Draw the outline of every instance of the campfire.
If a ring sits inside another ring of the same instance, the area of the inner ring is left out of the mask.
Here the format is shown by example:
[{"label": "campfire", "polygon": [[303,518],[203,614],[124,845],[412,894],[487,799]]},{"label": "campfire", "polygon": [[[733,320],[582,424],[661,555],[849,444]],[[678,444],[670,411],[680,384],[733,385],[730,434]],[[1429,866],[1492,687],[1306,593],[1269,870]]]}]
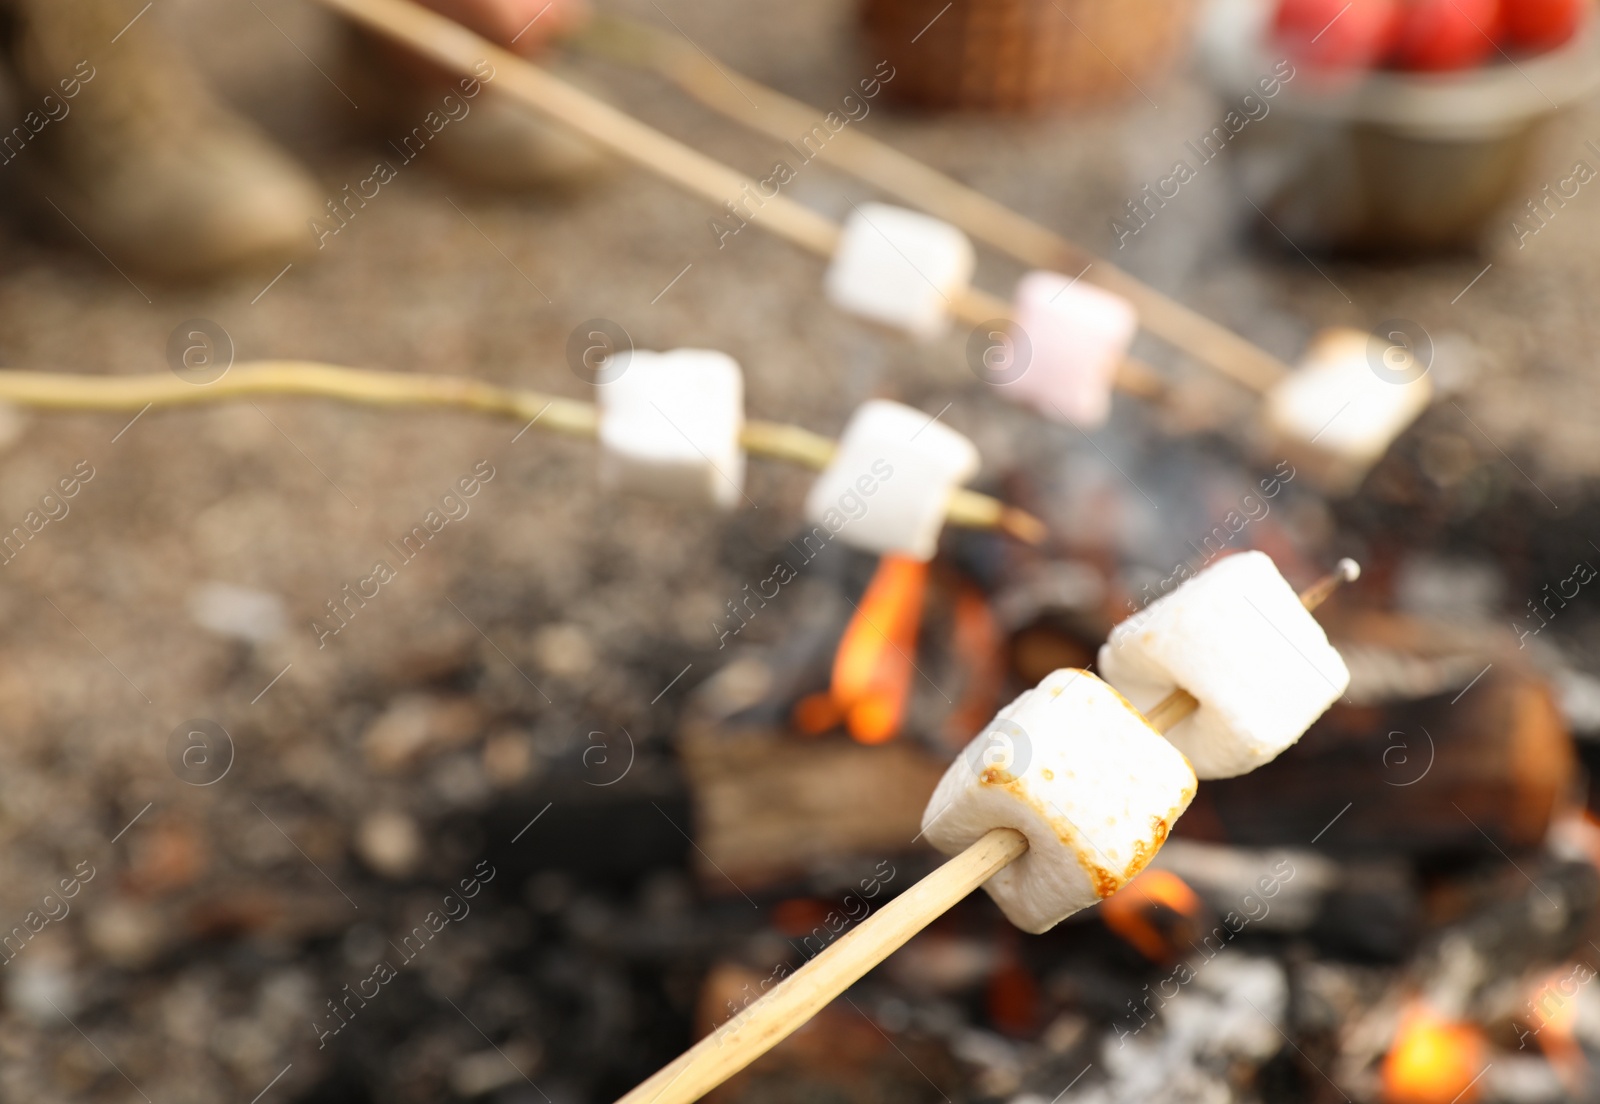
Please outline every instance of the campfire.
[{"label": "campfire", "polygon": [[[1416,598],[1405,613],[1380,612],[1421,589],[1429,561],[1401,570],[1380,566],[1327,611],[1328,634],[1350,663],[1351,686],[1298,744],[1258,771],[1205,784],[1149,870],[1035,943],[1020,942],[986,902],[967,901],[909,943],[907,965],[861,982],[855,1004],[901,1045],[939,1039],[986,1096],[1022,1099],[1073,1083],[1064,1100],[1188,1099],[1178,1091],[1230,1099],[1359,1099],[1396,1104],[1581,1098],[1594,1090],[1587,1020],[1596,950],[1582,942],[1600,918],[1600,829],[1574,801],[1580,777],[1568,714],[1559,707],[1549,655],[1535,658],[1487,620],[1465,632]],[[928,869],[926,857],[905,845],[922,831],[920,800],[954,749],[984,725],[952,726],[953,688],[986,689],[992,708],[1051,668],[1093,662],[1095,645],[1130,606],[1105,565],[1121,553],[1087,547],[1006,550],[993,571],[994,536],[970,534],[930,570],[848,554],[813,586],[807,648],[752,646],[700,692],[683,733],[706,890],[822,884],[886,857],[903,878]],[[849,708],[871,689],[894,687],[893,731],[851,724]],[[804,915],[833,942],[861,922],[822,895]],[[784,1043],[753,1068],[814,1077],[797,1044]],[[937,1000],[966,1002],[971,1011],[943,1035],[916,1011]],[[1252,539],[1284,553],[1298,542],[1277,515],[1261,519]],[[798,955],[764,959],[787,977],[822,946],[813,936]],[[806,1032],[849,1032],[825,1017]]]},{"label": "campfire", "polygon": [[[83,944],[104,956],[98,1014],[137,989],[161,950],[153,905],[206,945],[297,940],[325,1006],[312,1022],[317,1083],[300,1100],[341,1099],[365,1034],[403,1037],[408,1015],[442,999],[462,1019],[415,1045],[426,1056],[454,1031],[491,1049],[452,1065],[448,1089],[464,1099],[618,1099],[628,1104],[830,1099],[1067,1104],[1523,1104],[1600,1099],[1600,823],[1588,776],[1600,759],[1600,623],[1582,604],[1599,558],[1592,495],[1556,503],[1448,397],[1461,381],[1383,335],[1268,310],[1269,352],[1063,238],[845,124],[807,151],[896,201],[810,206],[780,170],[749,177],[410,0],[320,0],[448,71],[491,65],[498,93],[706,201],[717,246],[770,232],[806,253],[819,310],[917,357],[957,336],[973,377],[865,375],[817,410],[771,391],[759,343],[738,359],[715,348],[584,347],[571,363],[581,396],[467,378],[272,359],[226,366],[214,380],[0,369],[0,402],[46,410],[182,416],[171,408],[291,397],[505,420],[507,431],[579,438],[600,495],[657,499],[626,536],[653,552],[661,532],[715,534],[678,566],[699,585],[666,585],[668,614],[603,655],[577,624],[545,623],[539,600],[450,602],[461,635],[388,667],[281,670],[325,681],[331,748],[239,755],[238,780],[308,790],[350,781],[334,752],[349,750],[383,790],[352,831],[351,857],[408,923],[397,944],[337,882],[338,833],[284,798],[286,829],[255,804],[276,836],[205,843],[170,795],[124,846],[132,862],[92,887],[117,901],[95,914]],[[400,575],[386,558],[323,602],[314,647],[348,643],[418,588],[483,484],[507,495],[515,482],[480,464],[410,528]],[[720,113],[766,133],[792,133],[807,109],[710,59],[612,17],[586,46],[665,76]],[[67,913],[54,893],[5,939],[8,1000],[64,1015]],[[361,917],[335,917],[249,886],[215,893],[203,875],[232,846],[263,864],[302,857]],[[217,583],[194,598],[196,623],[232,640],[242,669],[285,617],[272,596]],[[170,767],[181,784],[209,787],[215,731],[200,719],[182,725]],[[447,895],[419,889],[419,857],[435,840],[472,875]],[[1009,301],[984,290],[979,243],[1025,265]],[[260,1005],[297,1009],[305,978],[285,967]],[[220,561],[232,515],[208,506],[203,527]],[[174,996],[158,1012],[195,1034],[207,1020]],[[611,566],[585,562],[561,586],[598,586]],[[229,1059],[245,1063],[241,1014],[228,1013]],[[478,945],[454,935],[470,915],[489,933]],[[506,611],[480,627],[478,604]]]}]

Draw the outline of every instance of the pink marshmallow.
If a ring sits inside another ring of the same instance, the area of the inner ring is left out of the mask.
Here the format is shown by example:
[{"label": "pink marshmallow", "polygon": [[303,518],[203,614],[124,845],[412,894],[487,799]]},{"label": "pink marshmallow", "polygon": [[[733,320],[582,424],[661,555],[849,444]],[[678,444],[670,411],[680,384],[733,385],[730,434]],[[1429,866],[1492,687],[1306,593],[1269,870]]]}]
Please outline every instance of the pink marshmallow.
[{"label": "pink marshmallow", "polygon": [[1035,271],[1025,275],[1016,288],[1011,337],[1020,350],[1023,335],[1032,354],[1024,372],[1004,390],[1020,401],[1027,401],[1051,417],[1091,428],[1101,424],[1108,418],[1113,384],[1118,367],[1129,351],[1138,328],[1137,312],[1128,300],[1097,287],[1050,271]]}]

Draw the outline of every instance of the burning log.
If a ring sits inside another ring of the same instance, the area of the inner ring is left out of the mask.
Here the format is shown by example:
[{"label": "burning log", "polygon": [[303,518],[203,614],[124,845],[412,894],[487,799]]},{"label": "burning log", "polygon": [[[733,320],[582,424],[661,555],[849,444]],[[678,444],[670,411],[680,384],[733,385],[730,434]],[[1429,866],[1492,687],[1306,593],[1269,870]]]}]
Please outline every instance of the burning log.
[{"label": "burning log", "polygon": [[695,799],[695,834],[702,878],[709,887],[726,886],[723,875],[747,890],[775,883],[851,855],[883,856],[903,852],[917,835],[922,811],[944,765],[910,743],[896,742],[871,747],[839,735],[798,743],[784,732],[755,726],[733,730],[702,717],[689,721],[681,730],[679,748]]},{"label": "burning log", "polygon": [[[1192,838],[1256,847],[1312,843],[1326,853],[1344,856],[1429,856],[1527,849],[1538,845],[1571,791],[1577,765],[1572,741],[1550,685],[1518,659],[1512,646],[1463,654],[1458,644],[1447,652],[1441,638],[1450,635],[1406,619],[1366,615],[1335,626],[1334,632],[1351,659],[1353,705],[1338,703],[1267,771],[1218,783],[1200,796],[1179,832]],[[1359,685],[1363,673],[1394,652],[1409,656],[1386,674],[1385,694],[1376,695]]]}]

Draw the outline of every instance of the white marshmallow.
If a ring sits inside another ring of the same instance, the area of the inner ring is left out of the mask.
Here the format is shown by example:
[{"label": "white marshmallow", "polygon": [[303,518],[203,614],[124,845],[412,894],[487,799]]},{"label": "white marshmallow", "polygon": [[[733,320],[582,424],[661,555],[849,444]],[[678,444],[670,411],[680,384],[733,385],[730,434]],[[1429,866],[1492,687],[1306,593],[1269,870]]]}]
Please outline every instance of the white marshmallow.
[{"label": "white marshmallow", "polygon": [[633,350],[625,368],[614,381],[597,386],[602,483],[608,488],[729,509],[741,500],[746,458],[739,441],[743,423],[743,383],[739,364],[723,353],[700,349],[679,349],[664,353]]},{"label": "white marshmallow", "polygon": [[[1433,393],[1432,378],[1400,347],[1385,347],[1381,339],[1355,329],[1326,329],[1315,338],[1299,368],[1276,385],[1267,395],[1265,407],[1266,422],[1286,450],[1307,461],[1315,478],[1333,490],[1352,490],[1395,440],[1429,404]],[[1376,369],[1369,354],[1374,349],[1384,354]],[[1390,371],[1386,364],[1399,366],[1391,380],[1379,375]]]},{"label": "white marshmallow", "polygon": [[1013,307],[1012,337],[1014,348],[1028,347],[1030,359],[1019,377],[1003,393],[1028,401],[1047,416],[1091,428],[1102,425],[1109,414],[1115,377],[1137,334],[1138,316],[1130,301],[1085,282],[1044,270],[1027,274],[1018,284]]},{"label": "white marshmallow", "polygon": [[1113,893],[1145,868],[1195,794],[1196,778],[1188,763],[1116,690],[1085,670],[1059,669],[1007,706],[949,767],[924,813],[922,826],[929,843],[945,854],[956,854],[996,827],[1009,827],[1024,833],[1030,845],[1023,855],[989,879],[984,887],[1014,925],[1037,934]]},{"label": "white marshmallow", "polygon": [[1166,737],[1187,756],[1201,779],[1232,777],[1267,763],[1292,744],[1347,688],[1350,673],[1318,623],[1265,554],[1251,550],[1226,557],[1117,626],[1099,652],[1099,671],[1140,709],[1146,711],[1178,687],[1197,698],[1199,710],[1172,728]]},{"label": "white marshmallow", "polygon": [[806,519],[835,533],[843,544],[880,554],[897,553],[925,561],[934,556],[951,492],[976,474],[981,460],[974,444],[966,437],[915,408],[884,400],[871,400],[859,407],[844,430],[834,457],[810,489],[805,505]]},{"label": "white marshmallow", "polygon": [[826,297],[839,308],[924,339],[936,337],[945,331],[951,301],[970,284],[976,260],[972,243],[955,227],[919,212],[876,203],[859,204],[845,224],[825,280]]}]

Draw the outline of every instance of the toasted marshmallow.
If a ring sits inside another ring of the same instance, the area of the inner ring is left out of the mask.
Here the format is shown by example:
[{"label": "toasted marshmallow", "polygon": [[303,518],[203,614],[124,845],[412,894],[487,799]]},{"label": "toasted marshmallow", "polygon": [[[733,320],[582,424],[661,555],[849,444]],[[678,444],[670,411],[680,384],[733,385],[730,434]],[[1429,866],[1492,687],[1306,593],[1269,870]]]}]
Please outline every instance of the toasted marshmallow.
[{"label": "toasted marshmallow", "polygon": [[1433,392],[1431,376],[1402,347],[1387,345],[1381,339],[1355,329],[1325,329],[1313,341],[1299,368],[1280,382],[1266,396],[1265,418],[1280,447],[1294,459],[1305,464],[1314,479],[1328,489],[1344,494],[1354,489],[1395,440],[1430,403]]},{"label": "toasted marshmallow", "polygon": [[957,854],[994,828],[1012,828],[1026,835],[1030,846],[1022,856],[990,878],[984,887],[1015,926],[1038,934],[1114,892],[1145,868],[1195,794],[1196,778],[1187,761],[1116,690],[1086,671],[1062,668],[1009,704],[948,768],[923,814],[922,828],[928,841],[944,854]]},{"label": "toasted marshmallow", "polygon": [[1004,385],[1004,394],[1030,403],[1047,416],[1089,428],[1103,424],[1109,414],[1113,387],[1118,367],[1126,357],[1138,330],[1138,316],[1130,301],[1095,286],[1048,271],[1036,271],[1024,276],[1017,286],[1013,309],[1012,344],[1019,357],[1026,348],[1029,360],[1014,382]]},{"label": "toasted marshmallow", "polygon": [[1264,553],[1250,551],[1227,556],[1115,627],[1098,654],[1101,675],[1145,711],[1179,687],[1195,697],[1200,709],[1167,732],[1167,738],[1187,756],[1200,779],[1232,777],[1268,763],[1296,740],[1348,687],[1349,671],[1318,623]]},{"label": "toasted marshmallow", "polygon": [[725,509],[736,507],[742,496],[746,457],[739,441],[743,423],[743,383],[739,364],[723,353],[700,349],[679,349],[664,353],[633,350],[624,370],[613,381],[597,386],[602,483],[608,488]]},{"label": "toasted marshmallow", "polygon": [[976,474],[981,460],[971,440],[917,409],[885,400],[871,400],[859,407],[846,427],[832,460],[813,485],[806,500],[806,518],[853,547],[881,554],[896,553],[926,561],[934,556],[951,492]]},{"label": "toasted marshmallow", "polygon": [[969,286],[975,265],[975,251],[963,232],[935,218],[914,211],[876,203],[859,204],[845,224],[825,281],[826,296],[838,308],[927,340],[941,335],[947,326],[951,301]]}]

